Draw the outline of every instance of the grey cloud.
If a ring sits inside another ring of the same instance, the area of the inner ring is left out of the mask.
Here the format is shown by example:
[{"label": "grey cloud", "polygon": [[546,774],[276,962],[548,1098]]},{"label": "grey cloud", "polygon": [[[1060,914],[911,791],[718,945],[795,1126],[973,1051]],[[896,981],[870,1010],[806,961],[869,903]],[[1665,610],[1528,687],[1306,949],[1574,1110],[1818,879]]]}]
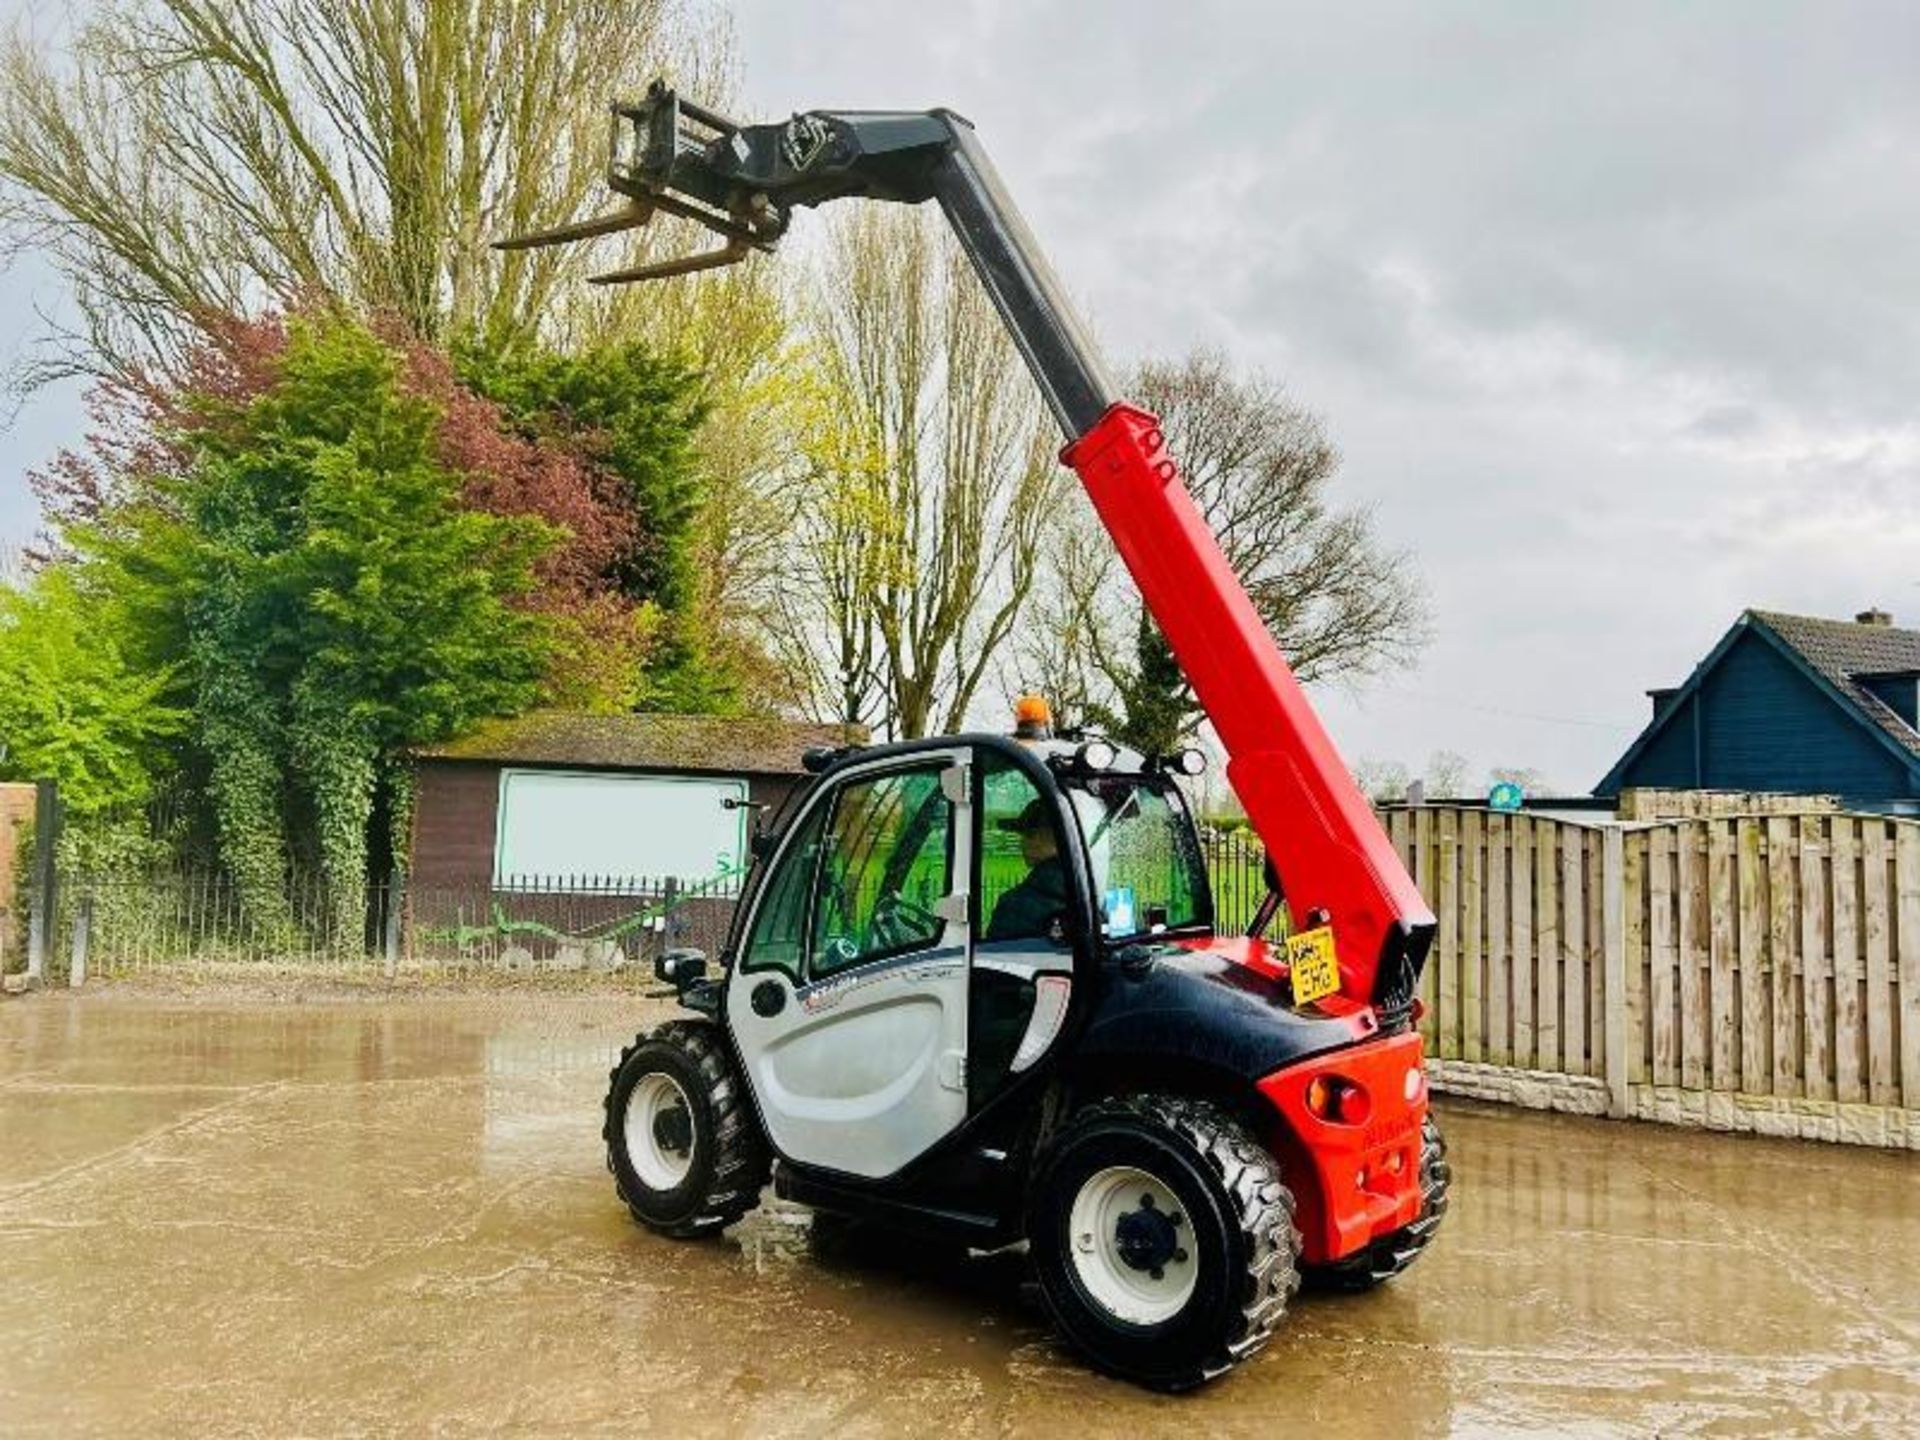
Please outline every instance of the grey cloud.
[{"label": "grey cloud", "polygon": [[1681,677],[1746,603],[1845,615],[1875,600],[1920,619],[1920,417],[1920,84],[1920,8],[1903,3],[1326,4],[1059,0],[741,0],[733,6],[749,104],[761,115],[814,106],[953,106],[975,120],[1056,263],[1118,359],[1218,343],[1322,413],[1345,456],[1345,495],[1372,508],[1389,540],[1415,549],[1435,599],[1437,639],[1417,672],[1326,703],[1345,749],[1418,761],[1437,747],[1591,784],[1643,717],[1642,689]]},{"label": "grey cloud", "polygon": [[[1897,4],[1328,5],[1195,3],[804,6],[754,0],[739,12],[750,90],[763,105],[950,103],[973,117],[1107,343],[1124,356],[1219,342],[1323,413],[1344,453],[1347,495],[1370,504],[1389,539],[1415,549],[1436,601],[1436,641],[1417,672],[1325,704],[1345,749],[1418,761],[1439,746],[1591,784],[1642,720],[1642,689],[1681,677],[1746,603],[1840,614],[1914,591],[1920,342],[1920,118],[1920,10]],[[928,49],[919,36],[962,33],[967,43]]]}]

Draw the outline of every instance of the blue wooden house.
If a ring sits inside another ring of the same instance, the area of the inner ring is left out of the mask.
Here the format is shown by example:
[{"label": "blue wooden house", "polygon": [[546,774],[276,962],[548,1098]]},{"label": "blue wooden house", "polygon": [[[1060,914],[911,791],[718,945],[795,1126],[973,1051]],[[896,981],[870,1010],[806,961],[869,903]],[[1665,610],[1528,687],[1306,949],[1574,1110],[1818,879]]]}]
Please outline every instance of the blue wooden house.
[{"label": "blue wooden house", "polygon": [[1920,630],[1896,628],[1887,613],[1872,609],[1847,622],[1749,609],[1745,611],[1681,686],[1649,691],[1654,711],[1647,726],[1594,790],[1608,799],[1631,787],[1757,791],[1837,795],[1848,809],[1920,815]]}]

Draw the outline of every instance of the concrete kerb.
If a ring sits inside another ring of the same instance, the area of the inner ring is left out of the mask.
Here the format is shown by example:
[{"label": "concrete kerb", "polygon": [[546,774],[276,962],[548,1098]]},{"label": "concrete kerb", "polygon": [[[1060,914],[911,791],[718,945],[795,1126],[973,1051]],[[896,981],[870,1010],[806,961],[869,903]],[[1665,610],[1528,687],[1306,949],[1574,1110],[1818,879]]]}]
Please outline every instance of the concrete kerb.
[{"label": "concrete kerb", "polygon": [[[1707,1091],[1636,1084],[1628,1087],[1628,1118],[1687,1128],[1920,1151],[1920,1111],[1891,1106]],[[1593,1116],[1608,1114],[1608,1085],[1604,1078],[1515,1069],[1465,1061],[1429,1059],[1430,1084],[1439,1093],[1539,1110]]]}]

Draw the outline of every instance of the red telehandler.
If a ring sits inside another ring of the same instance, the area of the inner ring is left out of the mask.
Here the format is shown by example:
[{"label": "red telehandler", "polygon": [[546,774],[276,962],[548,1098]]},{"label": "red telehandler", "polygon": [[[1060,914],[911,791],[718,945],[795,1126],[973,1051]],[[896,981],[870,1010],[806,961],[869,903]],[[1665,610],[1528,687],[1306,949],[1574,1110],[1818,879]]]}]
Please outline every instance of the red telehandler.
[{"label": "red telehandler", "polygon": [[[1068,440],[1062,459],[1076,471],[1228,754],[1228,777],[1268,853],[1270,892],[1248,937],[1216,936],[1207,873],[1176,777],[1197,772],[1199,754],[1136,755],[1095,736],[1055,736],[1031,709],[1013,736],[973,734],[808,754],[809,779],[755,844],[755,862],[716,974],[697,951],[668,951],[656,964],[692,1015],[639,1036],[612,1073],[604,1133],[618,1192],[640,1222],[674,1237],[712,1234],[752,1209],[769,1177],[786,1198],[988,1248],[1027,1240],[1046,1307],[1068,1340],[1103,1369],[1152,1386],[1180,1390],[1220,1374],[1267,1342],[1300,1280],[1361,1289],[1399,1273],[1427,1246],[1446,1209],[1449,1165],[1428,1105],[1414,991],[1436,924],[1185,488],[1155,417],[1122,401],[967,121],[950,112],[807,112],[780,123],[739,125],[655,83],[644,102],[615,104],[609,185],[629,202],[611,215],[500,243],[516,247],[592,239],[672,215],[696,221],[725,240],[711,251],[594,277],[604,284],[688,274],[773,249],[795,208],[847,198],[941,206]],[[1293,931],[1266,942],[1283,883]]]}]

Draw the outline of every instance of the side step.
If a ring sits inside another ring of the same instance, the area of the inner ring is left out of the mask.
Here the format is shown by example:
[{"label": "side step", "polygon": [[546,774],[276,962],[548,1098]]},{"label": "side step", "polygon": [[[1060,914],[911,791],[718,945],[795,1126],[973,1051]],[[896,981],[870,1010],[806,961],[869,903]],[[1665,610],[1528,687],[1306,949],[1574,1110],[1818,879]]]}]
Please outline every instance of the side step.
[{"label": "side step", "polygon": [[999,1217],[927,1203],[898,1189],[874,1187],[799,1168],[781,1159],[773,1167],[773,1187],[779,1197],[825,1211],[874,1222],[934,1239],[986,1250],[999,1248],[1019,1238],[1017,1230],[1002,1222]]}]

